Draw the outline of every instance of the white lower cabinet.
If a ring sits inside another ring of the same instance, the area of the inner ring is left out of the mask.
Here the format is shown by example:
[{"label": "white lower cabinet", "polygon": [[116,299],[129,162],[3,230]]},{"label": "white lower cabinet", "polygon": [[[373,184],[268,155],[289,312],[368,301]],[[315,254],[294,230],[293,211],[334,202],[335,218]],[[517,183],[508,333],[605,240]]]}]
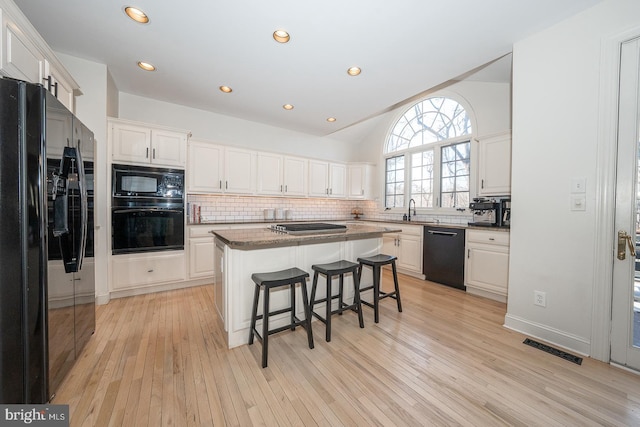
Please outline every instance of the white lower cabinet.
[{"label": "white lower cabinet", "polygon": [[212,277],[214,274],[214,236],[209,232],[212,228],[205,226],[191,226],[189,229],[189,277],[192,279],[206,277]]},{"label": "white lower cabinet", "polygon": [[423,226],[415,225],[402,225],[391,223],[377,224],[383,227],[398,228],[402,229],[402,233],[389,233],[383,235],[383,245],[382,252],[388,255],[393,255],[397,257],[396,265],[399,271],[417,277],[424,278],[422,269],[423,239]]},{"label": "white lower cabinet", "polygon": [[505,231],[478,230],[468,229],[466,235],[465,284],[468,292],[504,302],[507,298],[509,261],[509,232]]},{"label": "white lower cabinet", "polygon": [[112,284],[113,290],[121,290],[137,288],[165,283],[184,281],[186,278],[186,259],[184,251],[169,251],[171,252],[137,254],[117,255],[112,257]]},{"label": "white lower cabinet", "polygon": [[214,272],[214,303],[224,326],[226,332],[228,329],[226,321],[227,317],[226,315],[225,276],[225,269],[224,265],[225,259],[225,245],[221,241],[213,239],[215,240],[214,247],[214,257],[213,257],[215,265]]}]

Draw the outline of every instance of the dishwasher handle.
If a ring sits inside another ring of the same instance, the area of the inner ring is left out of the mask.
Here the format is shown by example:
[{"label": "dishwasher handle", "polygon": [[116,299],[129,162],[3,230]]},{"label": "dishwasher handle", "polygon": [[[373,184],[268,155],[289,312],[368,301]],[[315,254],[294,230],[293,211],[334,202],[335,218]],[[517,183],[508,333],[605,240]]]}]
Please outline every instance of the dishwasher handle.
[{"label": "dishwasher handle", "polygon": [[457,236],[458,233],[456,232],[449,232],[439,231],[427,230],[428,233],[434,235],[439,235],[453,237]]}]

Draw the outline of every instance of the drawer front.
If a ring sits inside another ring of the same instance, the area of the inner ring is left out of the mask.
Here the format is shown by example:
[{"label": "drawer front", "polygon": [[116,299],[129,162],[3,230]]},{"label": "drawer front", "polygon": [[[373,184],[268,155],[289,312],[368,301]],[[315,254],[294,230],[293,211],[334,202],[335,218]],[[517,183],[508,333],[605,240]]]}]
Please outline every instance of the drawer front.
[{"label": "drawer front", "polygon": [[146,257],[136,257],[125,255],[113,257],[112,262],[112,287],[115,289],[123,289],[167,282],[180,281],[185,280],[186,276],[185,256],[183,252],[179,254],[164,255],[154,255]]},{"label": "drawer front", "polygon": [[214,236],[209,232],[215,228],[216,227],[208,226],[195,226],[191,225],[193,226],[189,226],[189,237],[191,238],[202,237],[209,237],[213,238]]},{"label": "drawer front", "polygon": [[509,246],[510,234],[511,233],[502,231],[491,231],[477,230],[467,229],[467,236],[468,242],[488,244],[502,245]]}]

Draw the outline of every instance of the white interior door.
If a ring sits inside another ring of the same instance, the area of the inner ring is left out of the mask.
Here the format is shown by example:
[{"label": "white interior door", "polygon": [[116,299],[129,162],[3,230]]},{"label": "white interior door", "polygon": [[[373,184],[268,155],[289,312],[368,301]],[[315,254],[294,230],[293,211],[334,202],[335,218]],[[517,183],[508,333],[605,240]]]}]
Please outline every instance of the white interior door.
[{"label": "white interior door", "polygon": [[640,147],[639,143],[640,137],[640,39],[635,39],[622,44],[621,52],[619,103],[617,177],[615,227],[617,240],[615,247],[613,278],[611,349],[611,361],[640,371],[640,254],[635,255],[634,251],[640,236],[640,172],[639,165]]}]

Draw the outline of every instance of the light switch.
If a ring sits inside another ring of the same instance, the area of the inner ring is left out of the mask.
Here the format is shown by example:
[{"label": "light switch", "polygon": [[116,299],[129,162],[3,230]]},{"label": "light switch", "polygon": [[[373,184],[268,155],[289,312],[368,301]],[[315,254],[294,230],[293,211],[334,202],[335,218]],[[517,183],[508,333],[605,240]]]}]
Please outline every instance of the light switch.
[{"label": "light switch", "polygon": [[585,211],[586,209],[586,200],[584,196],[576,195],[572,195],[571,198],[571,210],[574,211]]},{"label": "light switch", "polygon": [[586,178],[582,177],[571,178],[571,193],[585,193],[586,191]]}]

